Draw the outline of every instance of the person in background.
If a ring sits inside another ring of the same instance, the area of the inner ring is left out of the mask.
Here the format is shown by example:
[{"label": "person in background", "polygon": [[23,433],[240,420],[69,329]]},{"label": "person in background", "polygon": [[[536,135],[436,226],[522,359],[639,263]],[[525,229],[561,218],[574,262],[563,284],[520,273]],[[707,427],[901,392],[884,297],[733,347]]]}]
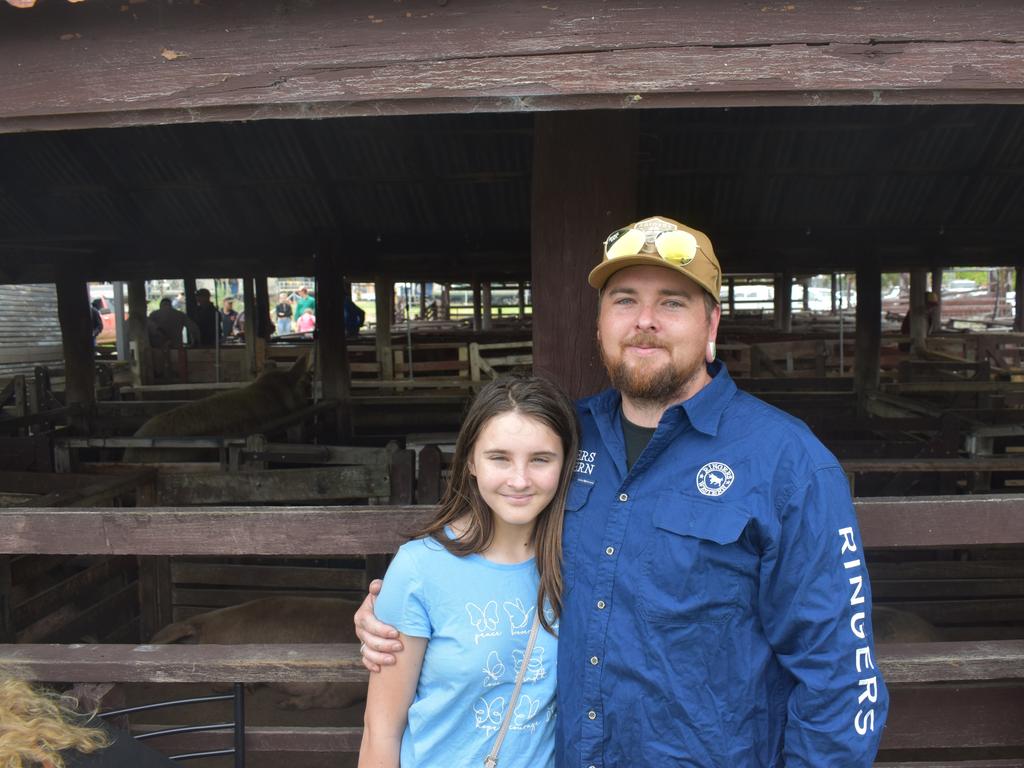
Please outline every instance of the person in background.
[{"label": "person in background", "polygon": [[351,297],[346,297],[344,305],[344,320],[346,336],[356,338],[365,321],[365,311],[352,301]]},{"label": "person in background", "polygon": [[227,297],[222,300],[222,307],[220,315],[221,337],[223,339],[236,335],[238,329],[237,327],[238,313],[233,306],[233,298]]},{"label": "person in background", "polygon": [[293,313],[293,309],[289,301],[287,292],[279,292],[279,300],[274,309],[277,333],[280,337],[281,336],[291,333],[291,326]]},{"label": "person in background", "polygon": [[307,307],[299,318],[296,324],[297,331],[301,333],[310,333],[314,331],[316,327],[316,318],[312,307]]},{"label": "person in background", "polygon": [[153,350],[154,373],[157,379],[164,380],[175,378],[172,360],[172,350],[181,350],[183,346],[183,331],[188,330],[189,338],[195,342],[199,337],[199,326],[183,313],[173,308],[171,298],[162,298],[158,309],[151,313],[147,319],[147,329],[150,345]]},{"label": "person in background", "polygon": [[210,291],[205,288],[201,288],[196,291],[196,306],[193,319],[199,328],[199,345],[205,347],[215,346],[220,323],[220,313],[212,303]]},{"label": "person in background", "polygon": [[97,346],[99,336],[103,331],[103,321],[101,311],[103,306],[103,302],[101,298],[92,299],[90,306],[91,315],[92,333],[93,346],[94,350]]},{"label": "person in background", "polygon": [[310,294],[306,286],[299,287],[298,298],[295,304],[293,319],[297,322],[307,308],[312,309],[315,314],[316,304],[315,297]]}]

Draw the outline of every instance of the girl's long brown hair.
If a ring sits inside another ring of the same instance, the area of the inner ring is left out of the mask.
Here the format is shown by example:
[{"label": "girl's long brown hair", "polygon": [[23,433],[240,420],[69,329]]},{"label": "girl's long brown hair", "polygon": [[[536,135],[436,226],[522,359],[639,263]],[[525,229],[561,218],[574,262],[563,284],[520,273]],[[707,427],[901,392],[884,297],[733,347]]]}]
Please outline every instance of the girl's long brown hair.
[{"label": "girl's long brown hair", "polygon": [[[562,530],[566,498],[578,448],[578,427],[575,409],[568,397],[555,385],[541,377],[510,375],[499,378],[483,387],[469,407],[456,443],[449,480],[437,515],[431,523],[415,534],[415,538],[432,537],[457,557],[485,551],[490,545],[494,536],[493,514],[482,498],[469,466],[475,444],[486,423],[492,418],[507,413],[516,413],[543,423],[555,433],[561,441],[563,465],[556,493],[549,504],[538,516],[532,537],[539,577],[537,608],[542,626],[553,635],[552,623],[561,615],[562,576],[561,572]],[[449,538],[444,528],[469,513],[469,528],[457,539]],[[546,616],[545,604],[554,612],[552,621]]]}]

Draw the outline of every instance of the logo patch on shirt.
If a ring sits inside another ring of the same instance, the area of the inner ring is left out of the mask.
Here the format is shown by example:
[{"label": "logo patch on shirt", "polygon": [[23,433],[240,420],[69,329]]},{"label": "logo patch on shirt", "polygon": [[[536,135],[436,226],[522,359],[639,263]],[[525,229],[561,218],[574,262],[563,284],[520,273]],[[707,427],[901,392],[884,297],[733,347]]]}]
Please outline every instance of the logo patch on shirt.
[{"label": "logo patch on shirt", "polygon": [[720,462],[708,462],[698,472],[696,478],[696,484],[700,493],[706,496],[716,497],[722,495],[732,484],[735,478],[733,471],[728,465]]}]

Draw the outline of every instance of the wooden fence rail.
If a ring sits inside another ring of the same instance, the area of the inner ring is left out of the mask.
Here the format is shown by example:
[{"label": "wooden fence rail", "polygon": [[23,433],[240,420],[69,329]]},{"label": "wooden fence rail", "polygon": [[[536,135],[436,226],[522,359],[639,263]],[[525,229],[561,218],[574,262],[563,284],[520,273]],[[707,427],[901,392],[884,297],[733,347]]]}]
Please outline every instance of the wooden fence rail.
[{"label": "wooden fence rail", "polygon": [[[0,509],[0,554],[199,555],[348,555],[391,553],[432,513],[433,507],[396,505],[359,507],[245,508],[170,508]],[[1001,748],[1024,754],[1024,644],[1022,639],[879,644],[877,661],[893,690],[893,709],[882,746],[902,761],[902,749]],[[0,666],[29,679],[55,681],[248,682],[261,681],[365,681],[355,645],[222,646],[40,645],[0,645]],[[1024,495],[859,500],[855,503],[865,546],[877,550],[979,546],[992,547],[1024,544]],[[249,751],[352,751],[358,748],[358,728],[258,728],[248,734]],[[950,728],[949,723],[970,722],[970,733]],[[935,765],[944,761],[932,759],[919,765]],[[998,761],[974,765],[998,766]]]}]

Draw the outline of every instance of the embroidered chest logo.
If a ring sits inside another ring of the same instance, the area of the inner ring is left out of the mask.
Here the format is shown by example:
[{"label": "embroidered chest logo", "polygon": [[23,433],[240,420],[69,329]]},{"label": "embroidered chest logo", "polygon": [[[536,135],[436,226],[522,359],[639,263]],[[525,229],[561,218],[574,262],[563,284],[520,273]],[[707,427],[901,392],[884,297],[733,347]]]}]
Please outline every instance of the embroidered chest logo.
[{"label": "embroidered chest logo", "polygon": [[728,465],[720,462],[708,462],[698,472],[696,478],[696,485],[701,494],[714,497],[723,495],[732,484],[735,478],[733,471]]},{"label": "embroidered chest logo", "polygon": [[596,451],[578,450],[577,459],[575,464],[574,471],[576,474],[591,475],[593,474],[596,458]]}]

